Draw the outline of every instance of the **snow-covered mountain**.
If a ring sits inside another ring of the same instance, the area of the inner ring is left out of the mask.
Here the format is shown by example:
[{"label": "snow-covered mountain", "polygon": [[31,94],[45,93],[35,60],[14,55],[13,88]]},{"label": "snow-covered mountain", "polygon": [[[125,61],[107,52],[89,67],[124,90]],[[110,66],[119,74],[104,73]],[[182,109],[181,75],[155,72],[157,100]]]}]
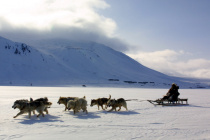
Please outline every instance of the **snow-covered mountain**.
[{"label": "snow-covered mountain", "polygon": [[126,86],[130,85],[140,87],[161,87],[168,86],[172,83],[176,83],[186,87],[192,86],[191,84],[183,82],[176,78],[171,77],[146,67],[124,54],[114,50],[104,45],[93,42],[81,42],[62,40],[57,39],[40,41],[38,47],[29,46],[23,43],[19,43],[11,41],[0,36],[0,85],[36,85],[40,86],[57,85],[63,86],[80,85],[111,86],[118,86],[116,85]]}]

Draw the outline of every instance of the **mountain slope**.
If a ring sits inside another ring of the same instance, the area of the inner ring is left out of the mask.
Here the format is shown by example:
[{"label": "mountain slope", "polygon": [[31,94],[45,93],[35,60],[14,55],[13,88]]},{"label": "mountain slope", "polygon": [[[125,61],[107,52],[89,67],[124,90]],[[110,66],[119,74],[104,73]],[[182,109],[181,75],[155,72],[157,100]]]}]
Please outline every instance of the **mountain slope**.
[{"label": "mountain slope", "polygon": [[167,86],[174,82],[186,86],[191,86],[187,83],[181,82],[181,81],[148,68],[144,66],[122,53],[114,50],[104,45],[93,42],[80,42],[61,40],[48,40],[42,41],[39,45],[39,49],[22,43],[16,43],[4,38],[0,37],[0,80],[1,78],[0,85],[6,85],[10,84],[17,85],[31,85],[29,84],[38,85],[79,85],[83,84],[102,85],[123,85],[148,86],[162,87]]}]

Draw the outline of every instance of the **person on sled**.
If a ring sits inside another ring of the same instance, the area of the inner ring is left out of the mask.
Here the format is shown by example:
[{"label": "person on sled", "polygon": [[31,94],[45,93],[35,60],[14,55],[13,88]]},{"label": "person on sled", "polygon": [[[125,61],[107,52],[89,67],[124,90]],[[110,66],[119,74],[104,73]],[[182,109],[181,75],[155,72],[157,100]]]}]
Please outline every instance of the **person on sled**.
[{"label": "person on sled", "polygon": [[179,86],[177,86],[174,82],[171,87],[164,97],[162,98],[174,103],[176,101],[178,101],[178,96],[181,94],[178,92]]}]

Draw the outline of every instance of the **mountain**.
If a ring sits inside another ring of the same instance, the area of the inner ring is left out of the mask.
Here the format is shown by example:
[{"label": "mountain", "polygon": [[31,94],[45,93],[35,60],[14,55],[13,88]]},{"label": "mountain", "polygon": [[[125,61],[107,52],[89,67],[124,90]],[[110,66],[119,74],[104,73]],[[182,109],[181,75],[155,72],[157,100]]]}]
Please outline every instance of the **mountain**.
[{"label": "mountain", "polygon": [[104,45],[93,42],[81,41],[82,42],[63,40],[59,39],[39,41],[37,47],[30,46],[26,44],[11,41],[0,36],[0,85],[24,85],[47,86],[62,86],[81,85],[104,86],[125,86],[148,87],[170,87],[171,83],[176,83],[184,87],[193,87],[194,85],[188,82],[184,82],[177,78],[171,77],[146,67],[124,54]]}]

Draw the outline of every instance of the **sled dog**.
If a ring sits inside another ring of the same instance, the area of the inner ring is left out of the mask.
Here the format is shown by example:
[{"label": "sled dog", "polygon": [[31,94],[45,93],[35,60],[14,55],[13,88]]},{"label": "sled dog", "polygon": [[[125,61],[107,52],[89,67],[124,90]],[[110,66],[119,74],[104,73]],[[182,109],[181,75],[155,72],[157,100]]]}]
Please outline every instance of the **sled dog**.
[{"label": "sled dog", "polygon": [[38,101],[25,102],[25,103],[21,100],[17,100],[13,103],[15,104],[11,107],[15,109],[18,108],[20,108],[20,112],[15,116],[12,118],[15,118],[22,114],[27,113],[29,114],[29,118],[31,118],[31,111],[32,111],[36,110],[39,114],[37,116],[38,118],[41,114],[44,118],[44,114],[43,112],[45,108],[45,106],[43,102],[41,100],[40,102]]},{"label": "sled dog", "polygon": [[121,110],[121,106],[123,106],[127,111],[128,109],[127,108],[127,104],[125,100],[122,98],[120,98],[116,100],[115,99],[111,99],[107,102],[108,106],[108,107],[112,107],[112,109],[108,111],[110,112],[114,110],[116,111],[116,108],[119,107],[119,111],[118,109],[119,112]]},{"label": "sled dog", "polygon": [[[49,102],[47,97],[43,97],[45,98],[39,98],[35,100],[34,101],[41,102],[43,102],[45,106],[45,107],[44,111],[46,112],[46,114],[50,113],[48,111],[48,107],[49,109],[52,104],[52,102]],[[33,101],[33,100],[34,99],[30,98],[30,101]]]},{"label": "sled dog", "polygon": [[[109,95],[109,98],[104,98],[92,99],[91,102],[91,106],[90,104],[91,107],[95,105],[97,105],[98,107],[98,111],[99,109],[99,107],[100,105],[103,110],[104,110],[107,109],[107,103],[110,98],[111,100],[111,95]],[[103,105],[105,105],[105,109],[103,107]]]},{"label": "sled dog", "polygon": [[88,111],[87,110],[87,102],[85,98],[80,98],[73,100],[69,100],[67,104],[67,106],[68,110],[73,109],[75,115],[76,112],[79,112],[80,109],[82,109],[84,113],[85,111],[87,115]]},{"label": "sled dog", "polygon": [[24,99],[19,99],[21,100],[16,100],[13,105],[12,108],[16,109],[17,108],[20,110],[22,110],[25,104],[30,102],[28,101],[30,100]]},{"label": "sled dog", "polygon": [[[20,111],[24,108],[25,104],[31,102],[27,99],[19,99],[21,100],[17,100],[15,101],[13,106],[11,107],[15,109],[18,108]],[[35,111],[33,111],[33,114],[35,114]]]},{"label": "sled dog", "polygon": [[[79,98],[77,97],[61,97],[61,95],[57,103],[60,105],[60,104],[64,104],[65,106],[65,112],[67,109],[67,104],[69,100],[74,100]],[[87,98],[85,96],[82,98]]]}]

